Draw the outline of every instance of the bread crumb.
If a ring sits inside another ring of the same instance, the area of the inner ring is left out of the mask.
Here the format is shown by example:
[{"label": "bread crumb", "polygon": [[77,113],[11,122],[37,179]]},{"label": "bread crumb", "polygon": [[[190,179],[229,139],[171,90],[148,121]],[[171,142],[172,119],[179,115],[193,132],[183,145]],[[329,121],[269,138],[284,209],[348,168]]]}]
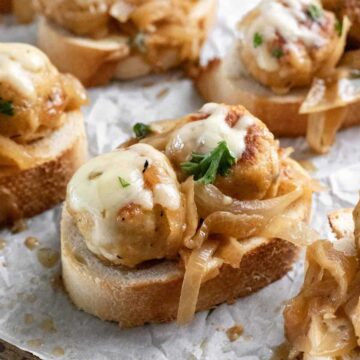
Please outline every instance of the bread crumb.
[{"label": "bread crumb", "polygon": [[25,239],[24,244],[29,250],[33,250],[39,245],[39,241],[36,237],[30,236]]},{"label": "bread crumb", "polygon": [[236,341],[239,337],[243,334],[244,330],[243,326],[239,325],[234,325],[233,327],[229,328],[226,332],[228,339],[232,342]]}]

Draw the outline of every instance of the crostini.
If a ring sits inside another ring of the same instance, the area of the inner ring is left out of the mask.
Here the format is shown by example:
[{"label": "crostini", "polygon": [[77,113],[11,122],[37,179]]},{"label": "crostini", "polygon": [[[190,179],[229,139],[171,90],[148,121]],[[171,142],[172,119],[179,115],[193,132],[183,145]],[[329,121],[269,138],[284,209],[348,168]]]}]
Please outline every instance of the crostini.
[{"label": "crostini", "polygon": [[200,111],[174,121],[162,121],[147,125],[139,123],[134,128],[136,136],[112,152],[98,156],[85,164],[77,171],[69,184],[61,224],[61,244],[63,277],[65,288],[76,306],[105,320],[116,321],[123,327],[132,327],[148,323],[169,321],[176,318],[181,325],[192,320],[194,313],[254,292],[284,276],[298,257],[298,245],[304,245],[318,236],[304,224],[309,220],[314,184],[301,166],[289,157],[288,151],[282,149],[263,123],[241,106],[207,104]]},{"label": "crostini", "polygon": [[81,83],[70,75],[60,74],[43,52],[32,46],[18,43],[0,43],[0,204],[0,226],[13,222],[18,219],[35,215],[53,206],[63,200],[65,196],[67,183],[77,168],[86,160],[86,143],[83,118],[79,108],[88,101]]},{"label": "crostini", "polygon": [[113,79],[129,79],[155,72],[161,72],[188,62],[195,62],[198,58],[201,47],[205,40],[215,16],[216,0],[173,0],[169,1],[139,0],[123,0],[117,1],[93,0],[89,1],[49,0],[38,0],[39,10],[43,17],[39,27],[38,40],[39,47],[44,51],[61,71],[72,73],[87,86],[94,86],[104,84]]},{"label": "crostini", "polygon": [[344,209],[333,212],[329,216],[329,222],[337,239],[333,242],[322,240],[317,241],[307,248],[306,263],[306,273],[302,289],[299,294],[288,303],[284,311],[285,323],[285,333],[290,345],[289,359],[315,360],[320,359],[333,360],[360,359],[360,353],[360,278],[359,255],[360,233],[360,202],[355,209]]},{"label": "crostini", "polygon": [[305,0],[294,1],[288,0],[263,0],[239,22],[239,38],[224,60],[215,59],[200,71],[195,81],[200,94],[208,101],[225,102],[231,104],[242,104],[262,120],[276,136],[297,136],[306,134],[309,145],[315,150],[321,153],[327,152],[334,141],[338,128],[360,123],[360,88],[358,80],[358,68],[348,63],[341,63],[337,66],[344,52],[347,33],[351,24],[347,17],[338,20],[333,12],[324,10],[319,1]]}]

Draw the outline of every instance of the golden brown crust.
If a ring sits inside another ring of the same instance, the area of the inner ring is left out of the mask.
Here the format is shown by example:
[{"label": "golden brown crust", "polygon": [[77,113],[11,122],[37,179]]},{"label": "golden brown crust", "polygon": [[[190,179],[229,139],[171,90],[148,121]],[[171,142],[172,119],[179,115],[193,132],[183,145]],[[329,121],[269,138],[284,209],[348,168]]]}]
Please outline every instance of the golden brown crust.
[{"label": "golden brown crust", "polygon": [[0,201],[2,204],[2,210],[0,213],[0,227],[13,222],[21,218],[31,217],[44,211],[54,206],[64,200],[66,191],[66,187],[68,182],[75,171],[86,159],[86,142],[85,133],[82,116],[80,112],[73,112],[71,120],[72,124],[67,124],[55,131],[52,135],[55,141],[65,141],[63,137],[69,137],[68,147],[64,149],[62,147],[57,155],[24,171],[16,170],[11,171],[0,168]]},{"label": "golden brown crust", "polygon": [[[224,62],[216,58],[200,71],[195,80],[195,84],[201,96],[207,101],[222,103],[226,103],[231,105],[242,104],[255,116],[261,119],[275,136],[302,136],[306,134],[307,128],[307,115],[299,114],[299,110],[307,92],[306,89],[294,91],[285,96],[277,95],[263,88],[259,89],[259,85],[249,78],[233,79],[225,74]],[[360,124],[360,102],[349,105],[345,121],[341,127],[344,128],[355,125]]]},{"label": "golden brown crust", "polygon": [[[148,323],[165,322],[176,318],[183,276],[183,271],[177,262],[166,261],[156,262],[137,269],[130,269],[107,266],[88,250],[69,213],[64,208],[62,217],[61,230],[62,264],[64,284],[70,297],[78,308],[95,315],[104,320],[115,321],[122,327],[133,327]],[[290,243],[278,239],[254,238],[246,241],[246,250],[239,269],[235,269],[225,265],[221,268],[219,276],[202,285],[198,301],[197,311],[208,309],[224,302],[230,302],[239,297],[248,295],[279,279],[287,273],[298,256],[298,249]],[[309,221],[311,206],[311,194],[304,194],[289,210],[298,220]],[[294,166],[290,160],[289,166]]]}]

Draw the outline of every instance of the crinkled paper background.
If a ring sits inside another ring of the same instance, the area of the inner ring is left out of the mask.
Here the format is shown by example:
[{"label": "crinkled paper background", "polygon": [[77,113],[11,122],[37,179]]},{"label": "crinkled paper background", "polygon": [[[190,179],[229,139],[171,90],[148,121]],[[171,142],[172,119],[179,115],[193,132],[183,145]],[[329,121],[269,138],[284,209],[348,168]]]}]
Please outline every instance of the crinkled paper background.
[{"label": "crinkled paper background", "polygon": [[[239,300],[233,305],[223,305],[210,312],[197,313],[195,321],[187,327],[178,327],[174,324],[152,325],[130,330],[121,330],[113,323],[106,323],[75,309],[63,292],[55,289],[50,282],[60,271],[60,266],[50,269],[43,268],[37,259],[37,250],[31,251],[23,245],[27,236],[36,236],[40,242],[40,246],[59,250],[59,220],[61,206],[28,221],[28,229],[18,234],[2,231],[0,237],[6,240],[5,248],[0,251],[0,337],[45,359],[56,359],[64,352],[63,359],[106,360],[124,359],[191,360],[200,359],[205,360],[245,360],[270,359],[274,348],[283,342],[282,308],[286,300],[297,292],[303,276],[303,265],[299,264],[282,280],[249,297]],[[151,77],[128,83],[114,83],[106,87],[90,90],[91,105],[84,109],[86,120],[90,151],[92,155],[110,150],[130,135],[132,124],[180,116],[201,107],[202,102],[189,81],[176,72],[162,76]],[[357,200],[360,186],[360,127],[340,132],[336,144],[327,156],[315,156],[309,152],[303,139],[283,140],[283,145],[296,147],[295,157],[312,161],[318,170],[313,175],[328,185],[330,191],[315,195],[313,225],[325,237],[330,235],[326,214],[330,210],[354,205]],[[234,37],[235,24],[244,12],[253,6],[258,0],[220,0],[218,22],[204,51],[203,62],[210,58],[223,55]],[[21,41],[35,43],[36,26],[16,26],[10,18],[4,18],[0,26],[0,41]],[[229,342],[225,330],[236,324],[244,326],[244,333],[236,342]]]}]

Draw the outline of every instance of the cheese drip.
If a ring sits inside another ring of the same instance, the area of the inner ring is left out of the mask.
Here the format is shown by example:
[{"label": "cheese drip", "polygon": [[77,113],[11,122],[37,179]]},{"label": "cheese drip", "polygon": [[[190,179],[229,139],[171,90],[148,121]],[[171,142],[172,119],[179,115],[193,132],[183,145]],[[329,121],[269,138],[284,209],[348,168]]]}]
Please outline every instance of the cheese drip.
[{"label": "cheese drip", "polygon": [[236,124],[232,127],[225,121],[229,111],[226,106],[213,103],[207,103],[199,112],[209,114],[209,117],[205,119],[188,123],[177,132],[168,146],[167,151],[173,152],[182,151],[185,147],[189,150],[185,152],[184,161],[189,159],[192,151],[200,153],[206,153],[212,151],[221,141],[225,141],[229,149],[236,158],[239,160],[246,149],[246,144],[245,140],[247,134],[248,128],[255,124],[254,118],[250,114],[246,114],[240,117]]},{"label": "cheese drip", "polygon": [[49,63],[48,58],[40,51],[34,47],[26,44],[8,43],[0,44],[0,83],[7,83],[22,95],[32,99],[36,97],[36,91],[31,74],[32,73],[36,73],[42,71]]}]

